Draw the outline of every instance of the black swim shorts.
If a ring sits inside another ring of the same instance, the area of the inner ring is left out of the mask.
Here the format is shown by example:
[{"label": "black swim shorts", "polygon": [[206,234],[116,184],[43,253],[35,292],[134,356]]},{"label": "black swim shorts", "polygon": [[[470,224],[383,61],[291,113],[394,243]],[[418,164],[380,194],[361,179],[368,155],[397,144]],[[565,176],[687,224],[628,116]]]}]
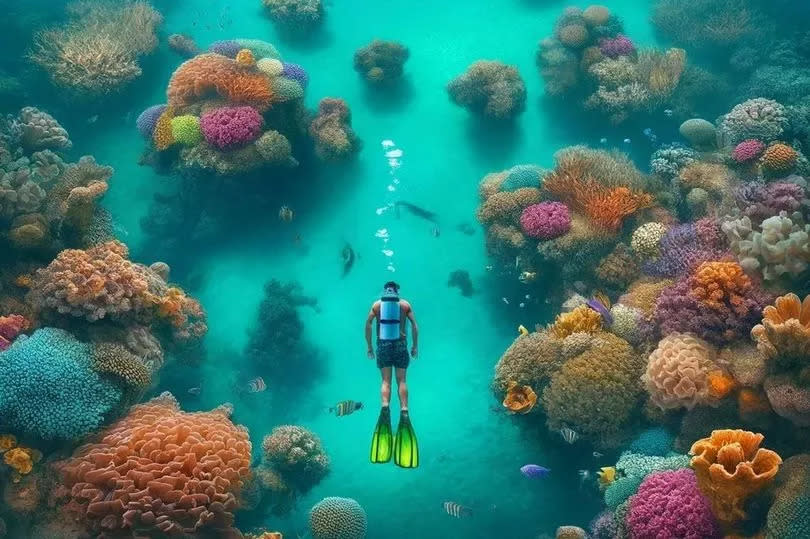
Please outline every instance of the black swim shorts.
[{"label": "black swim shorts", "polygon": [[407,347],[407,340],[404,338],[394,340],[377,340],[377,364],[378,368],[393,367],[403,369],[407,368],[409,364],[410,358]]}]

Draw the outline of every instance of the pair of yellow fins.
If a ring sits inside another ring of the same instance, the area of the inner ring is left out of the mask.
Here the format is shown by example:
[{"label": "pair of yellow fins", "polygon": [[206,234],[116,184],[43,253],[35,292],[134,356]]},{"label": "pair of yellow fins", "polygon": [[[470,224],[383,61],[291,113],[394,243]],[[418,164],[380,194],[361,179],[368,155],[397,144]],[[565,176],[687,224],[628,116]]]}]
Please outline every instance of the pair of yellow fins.
[{"label": "pair of yellow fins", "polygon": [[390,461],[393,454],[395,465],[404,468],[417,468],[419,463],[419,453],[417,439],[407,411],[402,411],[395,437],[392,432],[390,410],[387,406],[382,408],[373,434],[370,457],[371,463],[386,463]]}]

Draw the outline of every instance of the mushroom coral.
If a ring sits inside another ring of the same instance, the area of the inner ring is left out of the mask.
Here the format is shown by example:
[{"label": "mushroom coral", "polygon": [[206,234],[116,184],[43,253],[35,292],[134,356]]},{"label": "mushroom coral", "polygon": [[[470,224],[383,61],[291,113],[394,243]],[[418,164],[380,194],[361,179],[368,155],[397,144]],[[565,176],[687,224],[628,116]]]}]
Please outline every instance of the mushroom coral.
[{"label": "mushroom coral", "polygon": [[794,367],[804,367],[810,365],[810,295],[806,296],[803,303],[796,294],[790,293],[775,299],[774,305],[767,305],[763,311],[762,323],[755,326],[751,331],[751,335],[757,343],[757,348],[770,360],[774,361],[778,369],[788,369]]},{"label": "mushroom coral", "polygon": [[732,526],[747,516],[744,507],[746,500],[770,484],[779,469],[782,459],[776,452],[759,447],[765,436],[748,431],[725,429],[712,431],[711,436],[696,441],[689,450],[692,455],[691,466],[695,471],[700,489],[711,501],[714,514],[720,522],[728,526]]},{"label": "mushroom coral", "polygon": [[561,369],[554,373],[548,386],[543,392],[543,405],[547,414],[547,424],[550,429],[555,430],[567,425],[602,446],[613,445],[638,404],[641,391],[639,380],[643,367],[643,360],[625,340],[608,333],[602,333],[585,352],[565,362]]}]

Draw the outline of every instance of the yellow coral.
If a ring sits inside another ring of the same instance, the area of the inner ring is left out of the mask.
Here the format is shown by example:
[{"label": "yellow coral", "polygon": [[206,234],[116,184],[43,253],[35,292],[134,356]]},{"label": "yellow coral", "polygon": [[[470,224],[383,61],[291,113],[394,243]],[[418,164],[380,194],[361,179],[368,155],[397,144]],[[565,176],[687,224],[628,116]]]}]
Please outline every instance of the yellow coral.
[{"label": "yellow coral", "polygon": [[744,272],[741,266],[736,262],[703,262],[697,269],[691,280],[691,294],[700,301],[715,310],[723,312],[731,310],[738,314],[743,315],[748,310],[744,303],[744,298],[752,288],[752,281]]},{"label": "yellow coral", "polygon": [[517,382],[511,381],[508,386],[506,396],[503,401],[503,406],[513,413],[526,414],[530,412],[534,407],[537,400],[537,396],[530,386],[526,385],[519,386]]},{"label": "yellow coral", "polygon": [[806,296],[803,303],[796,294],[790,293],[776,299],[774,305],[765,307],[763,314],[762,324],[756,325],[751,331],[751,335],[757,343],[757,348],[770,360],[778,359],[782,362],[789,364],[795,361],[806,365],[810,356],[810,295]]},{"label": "yellow coral", "polygon": [[659,281],[646,280],[639,280],[631,284],[625,294],[620,297],[618,303],[638,309],[645,315],[650,315],[658,298],[665,288],[669,287],[674,281],[667,279]]},{"label": "yellow coral", "polygon": [[27,448],[16,447],[7,451],[4,455],[4,462],[16,472],[21,475],[25,475],[32,471],[35,460],[38,460],[38,452]]},{"label": "yellow coral", "polygon": [[693,456],[691,465],[695,472],[700,489],[711,501],[713,512],[720,522],[729,526],[745,518],[744,504],[749,497],[766,487],[777,473],[782,460],[778,454],[773,451],[759,447],[765,436],[744,430],[714,430],[710,436],[697,441],[692,445],[690,452]]},{"label": "yellow coral", "polygon": [[554,323],[549,329],[552,334],[558,338],[564,338],[572,334],[581,332],[592,333],[599,331],[602,326],[602,318],[600,314],[586,305],[581,305],[567,313],[563,313],[557,316]]},{"label": "yellow coral", "polygon": [[15,278],[14,282],[17,287],[24,288],[31,288],[32,282],[32,278],[30,274],[20,274]]},{"label": "yellow coral", "polygon": [[726,165],[696,161],[684,167],[679,174],[679,178],[682,186],[689,189],[694,188],[700,188],[712,193],[721,194],[729,190],[733,177],[732,171]]},{"label": "yellow coral", "polygon": [[159,152],[167,149],[175,142],[172,133],[172,126],[171,121],[173,117],[173,109],[170,105],[164,111],[157,120],[153,133],[153,142],[155,147]]},{"label": "yellow coral", "polygon": [[0,437],[0,453],[7,451],[17,446],[17,440],[15,436],[11,434],[2,434]]},{"label": "yellow coral", "polygon": [[235,60],[237,64],[243,67],[252,67],[257,64],[254,56],[251,50],[247,49],[242,49],[236,54]]}]

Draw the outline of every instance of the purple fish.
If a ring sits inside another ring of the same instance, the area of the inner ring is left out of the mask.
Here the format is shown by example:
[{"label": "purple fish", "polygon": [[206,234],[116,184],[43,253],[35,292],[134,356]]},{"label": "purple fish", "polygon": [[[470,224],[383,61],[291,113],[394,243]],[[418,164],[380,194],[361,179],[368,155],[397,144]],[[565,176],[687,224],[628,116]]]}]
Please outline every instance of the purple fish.
[{"label": "purple fish", "polygon": [[601,315],[603,319],[607,325],[612,325],[613,320],[612,315],[610,312],[602,302],[595,298],[589,298],[586,303],[589,307]]},{"label": "purple fish", "polygon": [[521,473],[527,477],[534,478],[543,478],[547,477],[550,473],[550,469],[544,467],[539,465],[533,464],[527,464],[520,468]]}]

